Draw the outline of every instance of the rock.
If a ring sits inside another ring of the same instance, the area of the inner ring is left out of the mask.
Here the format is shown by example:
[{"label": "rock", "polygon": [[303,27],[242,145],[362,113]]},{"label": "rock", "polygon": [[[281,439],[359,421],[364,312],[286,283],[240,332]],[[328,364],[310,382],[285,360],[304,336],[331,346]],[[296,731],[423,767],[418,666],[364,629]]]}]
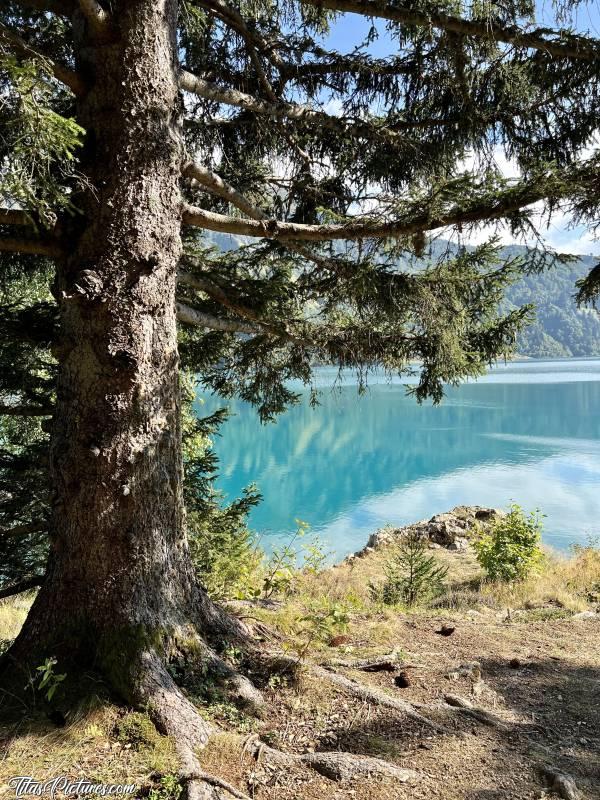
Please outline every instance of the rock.
[{"label": "rock", "polygon": [[553,768],[544,768],[545,776],[549,783],[551,790],[564,800],[579,800],[581,795],[572,776],[557,769]]},{"label": "rock", "polygon": [[467,549],[468,545],[468,541],[466,538],[457,536],[454,541],[447,545],[447,549],[453,551],[463,551]]},{"label": "rock", "polygon": [[600,620],[600,614],[593,611],[583,611],[577,613],[573,615],[572,619],[591,619]]},{"label": "rock", "polygon": [[504,512],[498,509],[475,506],[458,506],[448,512],[435,515],[428,520],[423,520],[407,526],[397,528],[387,527],[374,532],[369,538],[364,548],[346,559],[347,563],[354,557],[363,557],[374,551],[391,545],[409,534],[413,534],[426,540],[430,548],[434,549],[440,547],[459,552],[467,549],[469,545],[469,539],[478,529],[487,527],[499,517],[505,516]]},{"label": "rock", "polygon": [[482,676],[481,665],[478,661],[471,662],[467,662],[458,666],[458,667],[446,673],[445,677],[450,679],[457,680],[458,678],[465,677],[469,678],[475,682],[480,681]]}]

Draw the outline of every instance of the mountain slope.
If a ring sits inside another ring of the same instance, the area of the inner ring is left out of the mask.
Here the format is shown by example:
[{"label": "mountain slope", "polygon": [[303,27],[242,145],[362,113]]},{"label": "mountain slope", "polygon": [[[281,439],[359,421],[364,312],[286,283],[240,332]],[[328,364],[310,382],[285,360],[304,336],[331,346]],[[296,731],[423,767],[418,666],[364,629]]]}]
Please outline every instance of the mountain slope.
[{"label": "mountain slope", "polygon": [[[506,301],[508,308],[518,307],[531,302],[536,306],[536,321],[521,334],[517,350],[524,355],[541,357],[600,356],[600,314],[591,308],[577,308],[573,296],[575,292],[575,282],[586,275],[598,260],[593,257],[585,256],[568,265],[558,265],[540,274],[525,276],[508,289]],[[509,258],[525,248],[509,247],[504,252]]]}]

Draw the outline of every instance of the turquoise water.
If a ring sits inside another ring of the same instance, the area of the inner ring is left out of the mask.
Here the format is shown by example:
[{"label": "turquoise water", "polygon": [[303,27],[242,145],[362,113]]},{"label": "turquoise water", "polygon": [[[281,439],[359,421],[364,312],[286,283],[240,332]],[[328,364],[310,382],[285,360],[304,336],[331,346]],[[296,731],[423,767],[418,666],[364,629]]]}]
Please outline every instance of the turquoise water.
[{"label": "turquoise water", "polygon": [[[528,509],[539,508],[546,514],[544,540],[560,550],[600,532],[600,359],[571,360],[514,362],[495,368],[484,378],[449,390],[441,406],[419,405],[405,394],[406,380],[389,382],[383,376],[372,376],[367,394],[359,397],[350,375],[335,391],[330,388],[337,372],[324,368],[317,371],[317,383],[322,387],[321,406],[311,409],[306,398],[272,424],[261,425],[253,409],[240,402],[228,402],[233,414],[214,445],[222,464],[219,485],[232,499],[250,482],[255,482],[265,498],[252,514],[251,524],[263,537],[263,547],[294,530],[296,517],[306,521],[338,558],[361,547],[371,532],[387,523],[403,524],[425,518],[459,504],[475,504],[505,507],[514,500]],[[201,414],[225,404],[220,400],[206,396]]]}]

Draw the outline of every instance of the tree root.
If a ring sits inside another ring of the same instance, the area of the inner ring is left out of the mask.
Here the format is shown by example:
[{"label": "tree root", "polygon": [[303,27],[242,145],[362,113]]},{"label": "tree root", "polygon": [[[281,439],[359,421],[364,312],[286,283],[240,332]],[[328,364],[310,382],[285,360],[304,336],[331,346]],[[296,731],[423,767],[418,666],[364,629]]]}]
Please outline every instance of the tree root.
[{"label": "tree root", "polygon": [[397,710],[414,720],[441,734],[449,734],[454,732],[420,713],[417,709],[425,707],[418,704],[414,704],[394,698],[379,690],[316,665],[309,665],[308,670],[314,675],[322,680],[325,680],[345,690],[354,696],[380,706]]},{"label": "tree root", "polygon": [[[205,747],[208,743],[210,736],[216,732],[216,728],[202,718],[195,707],[183,694],[156,653],[150,651],[142,654],[139,661],[138,682],[132,699],[139,705],[147,709],[158,731],[172,738],[180,763],[179,777],[186,790],[188,800],[218,800],[220,796],[214,791],[218,788],[225,791],[238,800],[250,800],[248,796],[220,778],[204,771],[201,767],[196,751]],[[218,659],[217,667],[221,667],[223,663]],[[253,694],[260,694],[253,686]]]},{"label": "tree root", "polygon": [[220,658],[213,651],[209,651],[207,655],[208,667],[212,672],[226,681],[230,695],[235,702],[249,708],[256,716],[263,717],[268,710],[268,706],[262,694],[254,685],[251,681]]},{"label": "tree root", "polygon": [[387,777],[403,782],[419,780],[420,775],[416,771],[399,767],[382,759],[335,751],[325,752],[314,752],[302,754],[289,754],[273,748],[263,743],[256,737],[251,737],[246,744],[245,749],[253,754],[257,760],[264,758],[274,764],[284,768],[300,764],[308,767],[329,779],[339,782],[345,782],[360,777],[380,776]]},{"label": "tree root", "polygon": [[408,665],[399,663],[394,653],[379,659],[348,660],[340,659],[331,659],[320,664],[325,668],[334,668],[338,667],[355,670],[369,672],[378,672],[383,671],[392,672]]},{"label": "tree root", "polygon": [[508,732],[511,728],[506,722],[493,714],[482,708],[474,706],[470,701],[457,695],[447,694],[444,698],[446,703],[453,711],[462,713],[463,715],[471,718],[489,727],[492,727],[504,732]]},{"label": "tree root", "polygon": [[[172,738],[180,763],[180,779],[186,788],[187,800],[220,800],[224,791],[237,800],[249,800],[248,796],[224,780],[202,770],[196,751],[205,747],[216,729],[202,718],[195,707],[184,695],[176,684],[158,655],[151,650],[140,655],[135,672],[137,676],[136,688],[132,698],[137,704],[146,708],[158,730]],[[342,752],[314,752],[302,754],[288,754],[264,744],[256,736],[246,740],[244,750],[251,753],[258,761],[263,757],[274,764],[288,769],[291,765],[303,765],[334,781],[344,782],[355,778],[377,775],[404,782],[417,780],[420,776],[415,771],[399,767],[381,759]]]}]

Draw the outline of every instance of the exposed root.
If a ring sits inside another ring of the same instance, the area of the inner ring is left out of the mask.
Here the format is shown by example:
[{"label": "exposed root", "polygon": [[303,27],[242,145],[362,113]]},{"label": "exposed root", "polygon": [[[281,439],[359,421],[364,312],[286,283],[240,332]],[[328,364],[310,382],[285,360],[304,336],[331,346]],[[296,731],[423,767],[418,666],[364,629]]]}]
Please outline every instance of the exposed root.
[{"label": "exposed root", "polygon": [[160,657],[153,651],[145,651],[141,656],[134,672],[136,676],[136,685],[131,697],[137,705],[147,708],[157,728],[160,732],[173,738],[174,742],[185,741],[193,754],[193,748],[206,746],[214,728],[200,716],[196,708],[183,694],[169,673]]},{"label": "exposed root", "polygon": [[554,767],[545,767],[542,771],[550,786],[551,790],[564,800],[580,800],[581,794],[572,776]]},{"label": "exposed root", "polygon": [[504,732],[508,732],[511,728],[507,723],[485,709],[474,706],[470,701],[457,695],[447,694],[444,698],[449,707],[455,712],[459,712],[483,724],[497,729]]},{"label": "exposed root", "polygon": [[187,800],[223,800],[223,795],[219,792],[214,791],[217,789],[224,791],[237,800],[251,800],[249,796],[239,790],[231,784],[214,775],[205,772],[198,768],[196,771],[185,776],[181,773],[180,778],[184,784],[187,795]]},{"label": "exposed root", "polygon": [[[180,778],[186,789],[188,800],[218,800],[222,795],[215,793],[217,788],[227,792],[238,800],[251,800],[247,796],[225,781],[202,770],[196,751],[205,747],[216,729],[201,717],[196,708],[183,694],[156,653],[151,651],[141,654],[139,665],[139,677],[133,697],[135,702],[147,708],[155,725],[160,732],[172,738],[180,763]],[[222,669],[226,666],[228,671],[227,678],[231,679],[231,668],[215,656],[211,665]],[[250,682],[245,679],[240,683],[245,691]],[[253,686],[254,693],[261,694]]]},{"label": "exposed root", "polygon": [[359,777],[382,776],[405,782],[418,780],[420,776],[416,771],[399,767],[381,759],[358,755],[345,752],[314,752],[303,754],[289,754],[275,749],[253,738],[245,747],[259,760],[263,758],[270,762],[283,768],[298,765],[304,765],[332,780],[340,782],[345,782]]},{"label": "exposed root", "polygon": [[372,703],[399,711],[408,717],[430,728],[438,733],[447,734],[454,732],[423,715],[417,710],[420,706],[394,698],[375,688],[326,669],[316,665],[309,665],[309,671],[314,675],[333,684],[342,688],[354,696]]},{"label": "exposed root", "polygon": [[208,664],[209,668],[212,672],[226,681],[230,693],[236,702],[245,706],[252,710],[257,716],[262,717],[266,713],[268,706],[262,694],[249,679],[234,669],[228,664],[216,655],[213,651],[208,651],[207,656]]},{"label": "exposed root", "polygon": [[378,672],[383,671],[392,672],[408,665],[399,663],[394,654],[375,660],[356,660],[332,659],[320,665],[326,668],[329,667],[337,667],[368,672]]},{"label": "exposed root", "polygon": [[[215,729],[200,716],[196,708],[183,694],[156,653],[148,650],[141,655],[135,673],[138,677],[134,697],[137,703],[147,708],[158,730],[172,738],[181,764],[180,779],[186,788],[188,800],[218,800],[224,792],[237,800],[249,800],[248,796],[229,783],[204,771],[201,767],[196,751],[206,746]],[[355,778],[377,775],[404,782],[417,780],[420,776],[415,771],[399,767],[381,759],[341,752],[314,752],[302,754],[288,754],[264,744],[256,737],[249,737],[244,749],[258,759],[265,758],[274,764],[286,768],[292,765],[303,765],[332,780],[343,782]],[[217,659],[216,666],[223,668],[223,662]],[[404,704],[399,704],[405,713]]]}]

